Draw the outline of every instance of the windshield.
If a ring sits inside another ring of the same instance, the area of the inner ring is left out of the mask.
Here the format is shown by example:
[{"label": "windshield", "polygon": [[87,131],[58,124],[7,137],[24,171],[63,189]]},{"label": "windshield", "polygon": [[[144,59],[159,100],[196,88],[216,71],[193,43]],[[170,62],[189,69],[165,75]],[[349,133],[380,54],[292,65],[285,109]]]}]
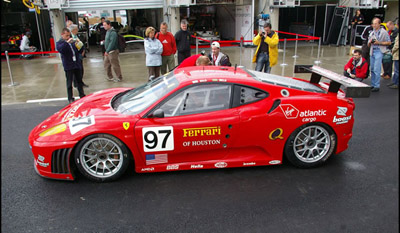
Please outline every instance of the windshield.
[{"label": "windshield", "polygon": [[179,81],[174,77],[173,73],[171,73],[167,76],[161,76],[158,78],[139,87],[121,94],[122,95],[116,97],[112,104],[114,110],[122,114],[127,114],[131,115],[140,113],[155,102],[164,96],[172,90],[179,85]]}]

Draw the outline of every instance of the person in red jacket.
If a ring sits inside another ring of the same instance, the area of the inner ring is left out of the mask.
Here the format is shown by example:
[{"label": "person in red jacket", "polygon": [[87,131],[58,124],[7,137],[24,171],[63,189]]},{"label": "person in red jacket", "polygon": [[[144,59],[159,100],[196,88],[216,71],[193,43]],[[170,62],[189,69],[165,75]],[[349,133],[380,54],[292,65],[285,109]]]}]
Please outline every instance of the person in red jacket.
[{"label": "person in red jacket", "polygon": [[368,64],[365,58],[362,57],[362,51],[356,48],[353,52],[353,56],[344,67],[344,76],[355,79],[356,80],[361,82],[365,79],[367,78]]},{"label": "person in red jacket", "polygon": [[175,60],[174,56],[177,50],[175,38],[172,33],[167,31],[168,27],[168,25],[166,22],[162,22],[160,28],[160,32],[156,34],[156,38],[160,41],[163,46],[163,53],[161,54],[162,58],[161,73],[161,75],[167,73],[167,65],[168,67],[168,71],[170,71],[175,68]]}]

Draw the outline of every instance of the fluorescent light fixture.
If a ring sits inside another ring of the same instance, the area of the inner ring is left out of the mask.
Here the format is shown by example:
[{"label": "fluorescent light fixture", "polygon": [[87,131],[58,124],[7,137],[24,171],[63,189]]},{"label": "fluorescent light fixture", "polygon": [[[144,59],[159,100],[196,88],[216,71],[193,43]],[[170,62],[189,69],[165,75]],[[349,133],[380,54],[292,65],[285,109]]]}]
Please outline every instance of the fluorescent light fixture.
[{"label": "fluorescent light fixture", "polygon": [[11,3],[11,1],[9,0],[3,0],[4,2]]}]

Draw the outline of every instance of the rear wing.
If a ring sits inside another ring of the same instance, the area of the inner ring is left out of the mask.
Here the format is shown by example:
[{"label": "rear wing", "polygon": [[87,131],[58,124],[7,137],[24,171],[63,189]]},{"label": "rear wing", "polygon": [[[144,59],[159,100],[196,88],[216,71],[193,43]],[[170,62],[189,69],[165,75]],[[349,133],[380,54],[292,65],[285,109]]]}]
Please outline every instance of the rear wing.
[{"label": "rear wing", "polygon": [[312,65],[295,65],[295,73],[312,73],[310,83],[318,84],[323,76],[325,78],[331,80],[328,91],[329,92],[337,93],[342,85],[344,86],[344,90],[346,97],[360,98],[365,97],[369,97],[370,95],[371,87],[368,85],[363,83],[336,73],[318,66]]}]

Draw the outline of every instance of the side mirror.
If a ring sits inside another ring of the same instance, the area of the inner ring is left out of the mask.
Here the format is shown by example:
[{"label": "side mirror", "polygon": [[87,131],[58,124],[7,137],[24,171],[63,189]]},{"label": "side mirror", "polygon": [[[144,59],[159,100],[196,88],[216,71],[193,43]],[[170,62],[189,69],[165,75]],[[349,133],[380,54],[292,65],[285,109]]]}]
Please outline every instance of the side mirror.
[{"label": "side mirror", "polygon": [[149,117],[152,118],[164,118],[164,111],[162,109],[158,109],[154,111]]}]

